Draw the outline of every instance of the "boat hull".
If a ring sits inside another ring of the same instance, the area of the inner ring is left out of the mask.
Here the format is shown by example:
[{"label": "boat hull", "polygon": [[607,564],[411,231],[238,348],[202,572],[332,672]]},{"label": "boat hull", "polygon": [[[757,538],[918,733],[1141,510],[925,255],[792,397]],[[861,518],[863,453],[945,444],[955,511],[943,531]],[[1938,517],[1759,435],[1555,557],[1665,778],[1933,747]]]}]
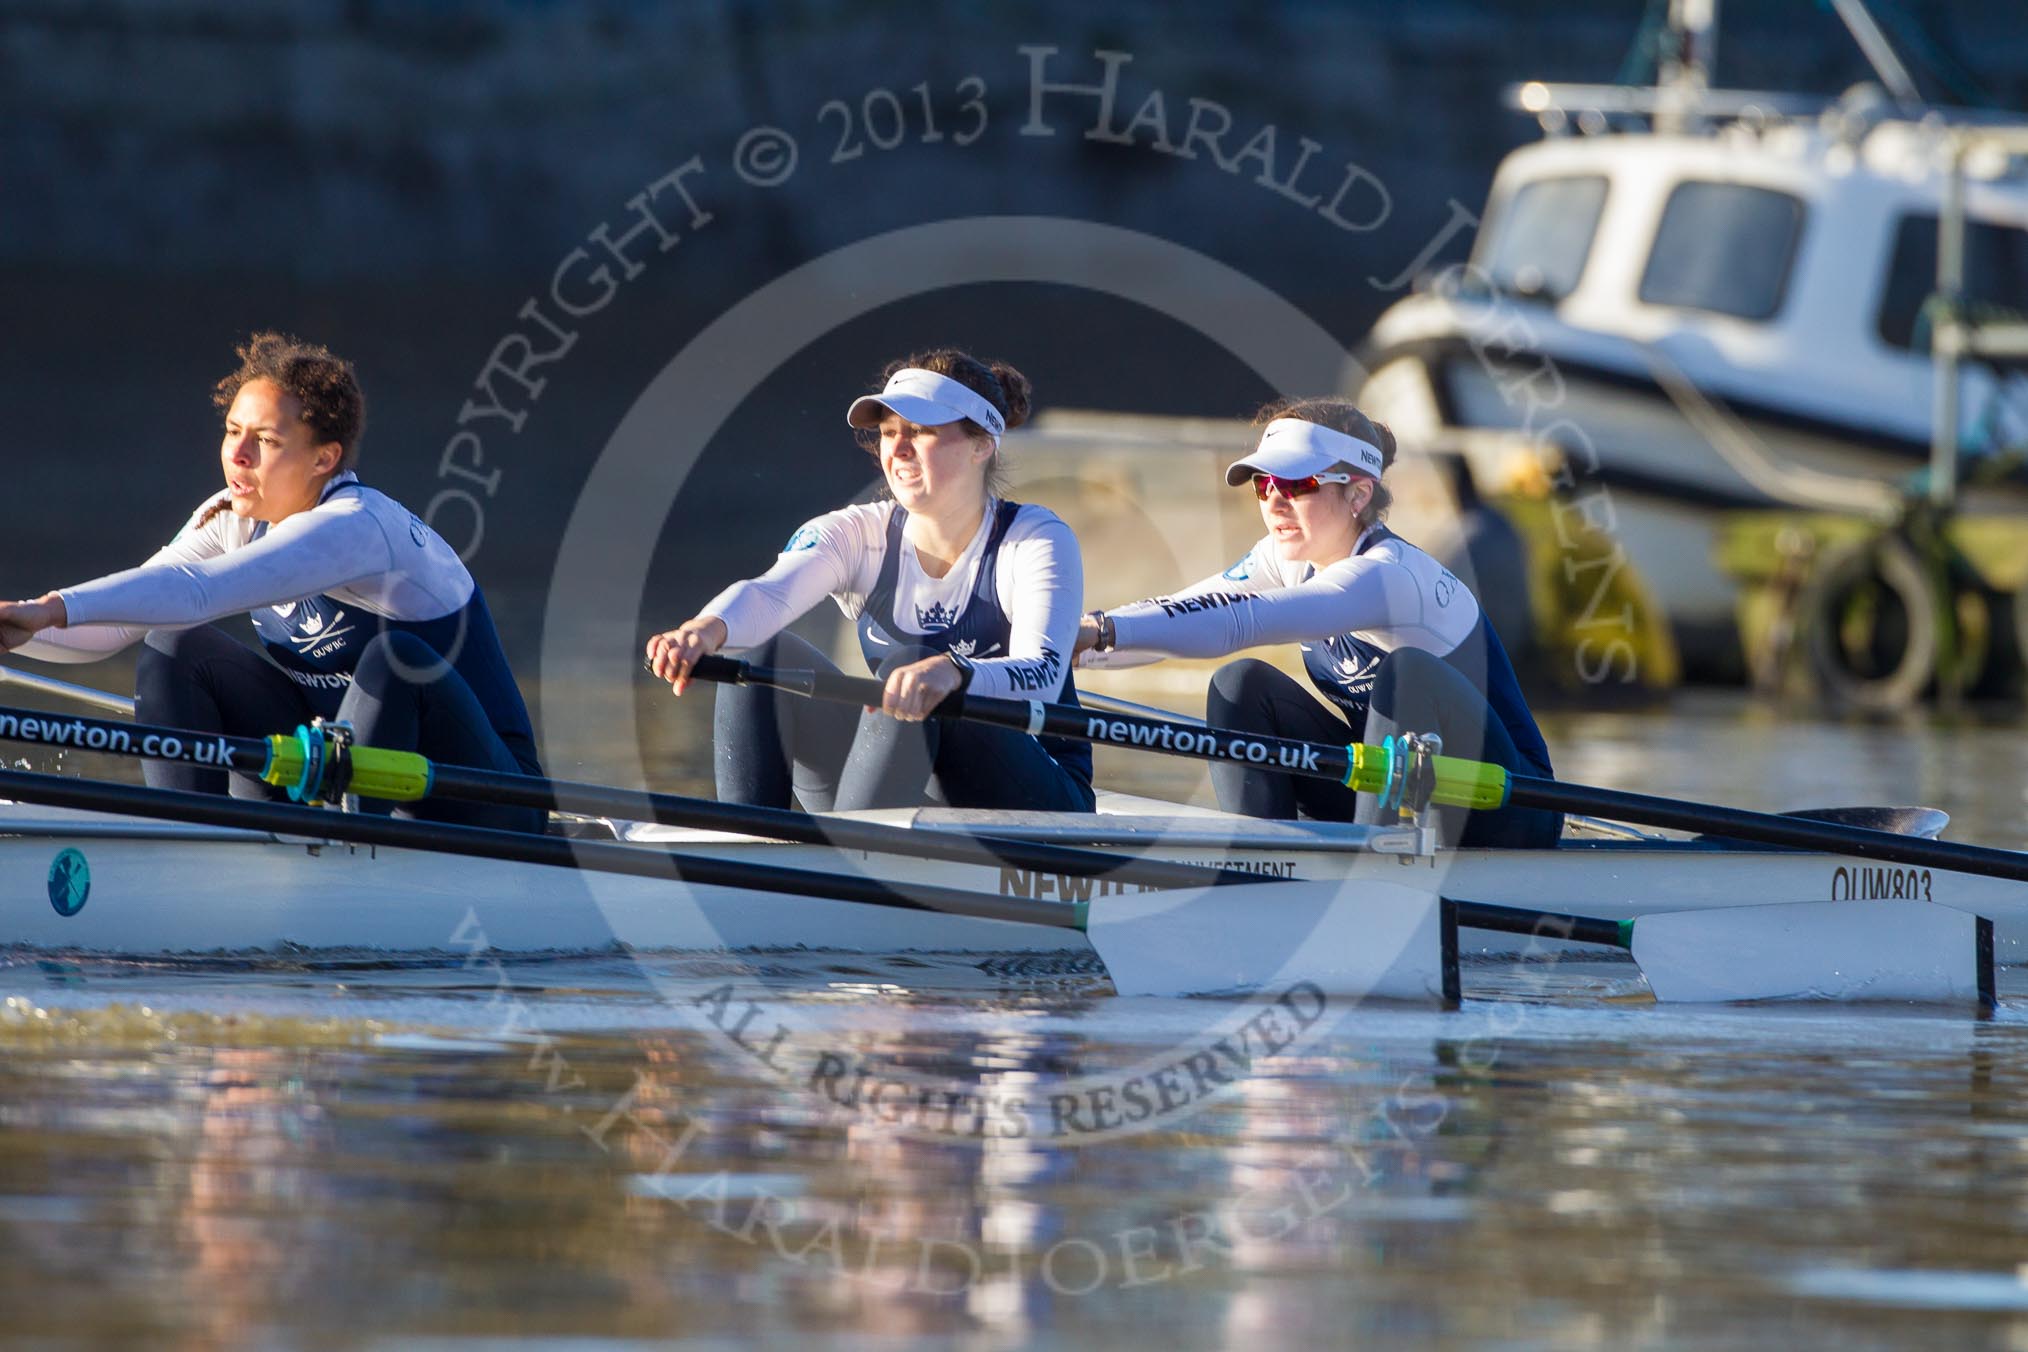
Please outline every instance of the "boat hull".
[{"label": "boat hull", "polygon": [[[1076,931],[645,878],[294,839],[20,806],[0,810],[0,946],[21,950],[154,957],[287,952],[421,954],[589,952],[613,949],[696,952],[809,949],[864,953],[1047,953],[1089,950]],[[1271,877],[1408,884],[1465,900],[1624,919],[1652,912],[1797,901],[1904,899],[1968,909],[1995,920],[2000,962],[2028,960],[2028,887],[1997,880],[1805,853],[1731,848],[1703,842],[1593,841],[1547,851],[1447,851],[1425,856],[1400,853],[1407,834],[1325,824],[1243,823],[1239,819],[971,814],[927,809],[884,817],[928,830],[965,830],[1100,846],[1162,859],[1227,865]],[[652,829],[643,833],[686,852],[793,867],[1049,900],[1089,900],[1095,908],[1135,885],[1004,867],[887,857],[710,833]],[[1562,949],[1552,940],[1465,931],[1461,951],[1489,955]]]}]

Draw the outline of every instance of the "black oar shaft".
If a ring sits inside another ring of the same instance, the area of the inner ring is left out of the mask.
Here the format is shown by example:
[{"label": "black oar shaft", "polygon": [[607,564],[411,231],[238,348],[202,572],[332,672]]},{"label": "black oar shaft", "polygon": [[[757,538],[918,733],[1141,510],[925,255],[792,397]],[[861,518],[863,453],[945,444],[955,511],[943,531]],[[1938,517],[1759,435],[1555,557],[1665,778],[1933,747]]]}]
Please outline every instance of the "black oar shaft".
[{"label": "black oar shaft", "polygon": [[1630,942],[1623,922],[1554,912],[1545,912],[1460,900],[1454,902],[1457,923],[1464,927],[1557,940],[1584,942],[1624,948]]},{"label": "black oar shaft", "polygon": [[936,886],[902,888],[877,878],[790,869],[682,854],[649,847],[299,807],[295,805],[164,790],[0,769],[0,797],[78,810],[107,812],[375,846],[444,852],[471,857],[683,882],[1079,930],[1085,908],[1076,904],[1001,897]]},{"label": "black oar shaft", "polygon": [[1875,858],[1915,867],[1931,867],[2028,882],[2028,853],[1896,834],[1850,825],[1672,800],[1641,794],[1517,775],[1510,778],[1510,803],[1520,806],[1594,815],[1661,828],[1694,831],[1784,847]]},{"label": "black oar shaft", "polygon": [[233,736],[0,706],[0,740],[155,760],[214,769],[238,770],[258,777],[268,759],[268,744],[265,738]]},{"label": "black oar shaft", "polygon": [[[1903,835],[1848,825],[1681,801],[1520,775],[1469,762],[1451,764],[1489,772],[1505,783],[1505,804],[1595,816],[1667,829],[1678,829],[1767,844],[2028,882],[2028,853]],[[954,696],[934,711],[937,717],[971,718],[1011,727],[1214,760],[1230,760],[1297,775],[1344,780],[1353,749],[1236,734],[1127,715],[1090,713],[1068,707]],[[705,658],[696,671],[703,679],[770,685],[834,699],[854,699],[877,705],[882,693],[880,683],[828,673],[779,672],[728,659]]]}]

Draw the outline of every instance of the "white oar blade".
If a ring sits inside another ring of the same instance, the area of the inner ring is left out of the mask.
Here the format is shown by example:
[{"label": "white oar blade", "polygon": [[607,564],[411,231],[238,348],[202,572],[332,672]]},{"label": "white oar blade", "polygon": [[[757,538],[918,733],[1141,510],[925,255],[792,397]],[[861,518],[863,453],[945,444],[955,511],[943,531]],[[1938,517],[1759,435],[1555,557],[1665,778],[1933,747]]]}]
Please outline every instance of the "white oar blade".
[{"label": "white oar blade", "polygon": [[1940,1003],[1994,1003],[1992,927],[1988,920],[1954,908],[1922,902],[1889,900],[1796,903],[1642,915],[1635,923],[1631,949],[1658,1000],[1686,1002],[1773,1000],[1892,1001]]},{"label": "white oar blade", "polygon": [[1087,933],[1121,995],[1191,995],[1279,989],[1308,981],[1329,995],[1456,1004],[1458,996],[1456,925],[1449,904],[1429,890],[1390,883],[1279,882],[1106,896],[1092,901]]}]

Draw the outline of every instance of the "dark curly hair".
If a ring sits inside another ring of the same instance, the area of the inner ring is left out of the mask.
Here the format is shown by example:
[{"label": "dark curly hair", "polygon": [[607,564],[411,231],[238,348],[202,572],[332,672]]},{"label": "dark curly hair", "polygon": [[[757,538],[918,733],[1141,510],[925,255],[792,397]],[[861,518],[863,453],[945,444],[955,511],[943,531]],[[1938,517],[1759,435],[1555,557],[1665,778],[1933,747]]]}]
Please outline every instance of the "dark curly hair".
[{"label": "dark curly hair", "polygon": [[[1327,397],[1282,398],[1263,406],[1253,419],[1253,427],[1260,428],[1279,419],[1288,418],[1314,423],[1365,441],[1380,449],[1384,472],[1394,464],[1397,448],[1391,429],[1364,414],[1351,400]],[[1376,481],[1372,494],[1358,519],[1362,528],[1382,519],[1392,504],[1392,494],[1383,482]]]},{"label": "dark curly hair", "polygon": [[312,428],[318,443],[337,442],[341,448],[340,470],[354,468],[365,421],[365,400],[353,366],[321,345],[310,343],[276,331],[256,333],[234,351],[240,367],[217,382],[213,394],[214,405],[222,411],[229,409],[241,389],[252,380],[269,380],[297,399],[302,407],[302,420]]},{"label": "dark curly hair", "polygon": [[[877,393],[894,374],[905,369],[924,369],[957,381],[981,396],[1001,414],[1009,431],[1026,423],[1031,412],[1031,385],[1028,378],[1006,361],[984,361],[954,347],[941,347],[916,352],[888,363],[879,376],[871,393]],[[1006,485],[1000,458],[997,450],[985,473],[988,494],[1004,498]],[[879,444],[878,429],[859,429],[856,436],[861,446],[877,457]],[[970,418],[962,419],[965,431],[972,436],[987,436],[986,429]]]},{"label": "dark curly hair", "polygon": [[[216,383],[212,396],[215,407],[227,412],[243,387],[254,380],[269,380],[297,399],[302,408],[301,419],[311,428],[319,445],[335,441],[341,448],[338,471],[354,468],[365,421],[365,400],[353,366],[324,347],[273,330],[256,333],[234,351],[241,365]],[[222,497],[208,506],[194,524],[201,526],[230,507],[230,497]]]}]

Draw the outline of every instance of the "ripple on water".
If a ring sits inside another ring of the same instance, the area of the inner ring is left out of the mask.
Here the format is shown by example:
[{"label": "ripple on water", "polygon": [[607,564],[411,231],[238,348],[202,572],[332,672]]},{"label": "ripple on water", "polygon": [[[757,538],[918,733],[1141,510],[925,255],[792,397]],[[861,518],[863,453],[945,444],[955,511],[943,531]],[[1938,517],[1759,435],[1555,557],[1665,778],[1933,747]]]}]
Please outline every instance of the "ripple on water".
[{"label": "ripple on water", "polygon": [[1810,1269],[1793,1274],[1786,1283],[1795,1293],[1813,1298],[1914,1309],[1976,1311],[2028,1311],[2028,1264],[2011,1272],[1841,1268]]},{"label": "ripple on water", "polygon": [[320,1016],[250,1011],[214,1012],[198,1009],[167,1010],[125,1001],[97,1004],[88,998],[47,1005],[23,996],[10,996],[0,1003],[0,1050],[50,1049],[71,1046],[105,1049],[132,1049],[179,1043],[197,1047],[355,1046],[370,1042],[385,1032],[385,1025],[374,1019],[330,1015]]}]

